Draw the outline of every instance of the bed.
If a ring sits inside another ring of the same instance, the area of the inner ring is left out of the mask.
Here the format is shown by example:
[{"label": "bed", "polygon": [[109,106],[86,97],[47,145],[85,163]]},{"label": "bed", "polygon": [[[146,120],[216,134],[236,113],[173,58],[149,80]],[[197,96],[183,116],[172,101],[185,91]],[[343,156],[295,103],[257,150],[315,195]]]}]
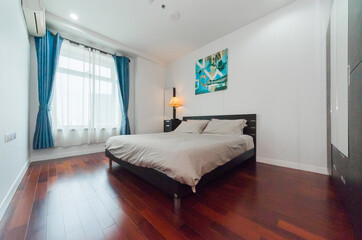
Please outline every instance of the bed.
[{"label": "bed", "polygon": [[230,115],[200,116],[184,117],[183,120],[200,120],[221,119],[225,120],[246,119],[248,125],[244,129],[244,135],[235,137],[227,136],[200,134],[163,133],[155,134],[121,136],[113,137],[107,141],[105,154],[109,158],[110,170],[112,169],[112,161],[116,162],[122,167],[146,181],[159,188],[174,198],[174,208],[177,209],[181,207],[181,198],[194,193],[212,180],[224,174],[249,159],[255,159],[256,147],[256,114],[244,114],[242,115]]}]

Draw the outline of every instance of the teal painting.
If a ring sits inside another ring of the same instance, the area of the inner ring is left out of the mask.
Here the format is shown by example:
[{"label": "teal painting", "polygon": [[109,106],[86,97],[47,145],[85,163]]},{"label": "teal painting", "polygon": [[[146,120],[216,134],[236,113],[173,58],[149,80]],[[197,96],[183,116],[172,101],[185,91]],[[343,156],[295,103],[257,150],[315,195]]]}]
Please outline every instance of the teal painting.
[{"label": "teal painting", "polygon": [[196,69],[195,92],[196,95],[206,93],[218,91],[227,89],[228,67],[228,49],[225,49],[202,59],[196,61]]}]

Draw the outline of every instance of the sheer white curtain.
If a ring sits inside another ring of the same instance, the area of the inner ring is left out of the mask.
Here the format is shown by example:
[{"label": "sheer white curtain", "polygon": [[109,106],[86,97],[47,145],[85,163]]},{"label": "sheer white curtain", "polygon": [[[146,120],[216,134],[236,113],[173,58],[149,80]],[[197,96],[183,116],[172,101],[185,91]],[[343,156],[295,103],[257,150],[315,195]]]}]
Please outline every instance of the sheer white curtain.
[{"label": "sheer white curtain", "polygon": [[55,82],[54,95],[52,106],[52,117],[54,141],[55,146],[60,146],[64,147],[94,143],[101,143],[106,141],[111,136],[119,134],[120,126],[121,114],[118,97],[118,89],[115,65],[114,61],[111,55],[107,55],[100,52],[81,45],[76,45],[68,41],[64,40],[61,49]]}]

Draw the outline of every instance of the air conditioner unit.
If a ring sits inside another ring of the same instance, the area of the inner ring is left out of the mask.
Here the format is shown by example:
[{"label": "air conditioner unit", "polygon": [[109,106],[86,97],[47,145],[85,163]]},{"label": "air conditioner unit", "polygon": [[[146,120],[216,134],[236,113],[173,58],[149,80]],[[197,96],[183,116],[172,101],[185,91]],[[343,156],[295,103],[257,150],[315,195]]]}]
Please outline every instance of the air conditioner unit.
[{"label": "air conditioner unit", "polygon": [[23,10],[28,30],[29,34],[33,36],[40,37],[45,35],[46,31],[45,10],[45,5],[44,0],[23,0],[22,3]]}]

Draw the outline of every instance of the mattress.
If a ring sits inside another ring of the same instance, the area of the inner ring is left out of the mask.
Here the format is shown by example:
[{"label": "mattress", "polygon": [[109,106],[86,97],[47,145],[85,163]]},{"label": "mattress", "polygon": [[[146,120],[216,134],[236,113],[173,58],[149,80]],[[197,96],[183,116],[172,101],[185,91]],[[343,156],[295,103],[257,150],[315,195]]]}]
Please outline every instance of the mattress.
[{"label": "mattress", "polygon": [[164,133],[137,135],[115,136],[108,139],[106,143],[106,148],[111,154],[117,158],[140,167],[152,168],[165,174],[169,177],[183,184],[186,184],[194,188],[200,180],[202,176],[245,152],[254,148],[253,138],[248,135],[230,136],[211,134],[193,134],[169,132],[171,133]]}]

